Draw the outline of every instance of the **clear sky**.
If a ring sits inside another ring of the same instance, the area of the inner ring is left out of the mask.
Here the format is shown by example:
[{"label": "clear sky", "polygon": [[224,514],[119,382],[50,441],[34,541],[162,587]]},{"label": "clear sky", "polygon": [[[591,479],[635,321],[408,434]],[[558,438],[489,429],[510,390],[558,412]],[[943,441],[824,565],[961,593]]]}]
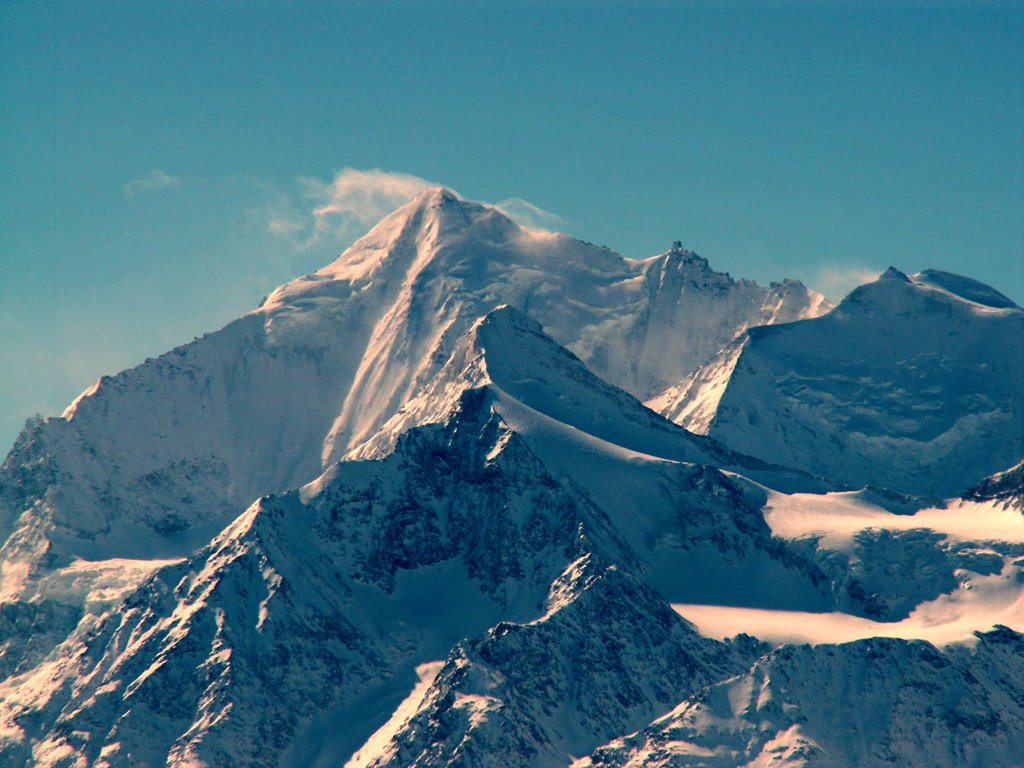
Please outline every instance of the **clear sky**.
[{"label": "clear sky", "polygon": [[116,372],[216,328],[250,309],[278,283],[323,265],[421,180],[445,184],[471,200],[527,200],[542,223],[638,258],[662,252],[676,239],[735,276],[767,281],[795,276],[833,296],[892,264],[907,272],[936,267],[976,277],[1024,303],[1024,3],[574,3],[30,2],[7,0],[0,4],[0,441],[3,453],[28,415],[57,413],[100,374]]}]

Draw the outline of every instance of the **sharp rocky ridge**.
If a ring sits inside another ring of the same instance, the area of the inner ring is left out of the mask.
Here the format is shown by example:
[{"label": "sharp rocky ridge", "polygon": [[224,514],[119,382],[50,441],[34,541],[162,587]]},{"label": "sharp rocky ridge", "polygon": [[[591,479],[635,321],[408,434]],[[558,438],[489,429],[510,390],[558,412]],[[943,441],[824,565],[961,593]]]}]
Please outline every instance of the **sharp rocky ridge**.
[{"label": "sharp rocky ridge", "polygon": [[1020,481],[1024,312],[995,289],[950,273],[889,271],[833,308],[820,295],[789,279],[766,287],[720,273],[678,244],[663,255],[635,261],[565,235],[521,228],[495,209],[431,188],[392,214],[327,267],[278,288],[255,310],[225,328],[92,386],[59,417],[29,423],[1,468],[0,762],[13,765],[578,766],[591,765],[1014,765],[1023,752],[1024,534]]},{"label": "sharp rocky ridge", "polygon": [[3,465],[3,502],[0,525],[9,538],[4,560],[26,564],[2,589],[16,593],[23,569],[31,574],[40,558],[60,566],[81,558],[182,556],[206,542],[253,498],[308,483],[333,462],[367,442],[436,376],[459,338],[480,316],[502,304],[513,305],[538,321],[555,341],[573,351],[594,373],[642,399],[687,372],[752,323],[812,315],[824,308],[822,296],[788,283],[766,289],[710,271],[705,261],[678,249],[645,261],[633,261],[567,236],[523,229],[495,209],[464,201],[445,189],[427,190],[387,218],[326,268],[278,288],[257,310],[218,331],[131,370],[98,381],[57,418],[29,424]]}]

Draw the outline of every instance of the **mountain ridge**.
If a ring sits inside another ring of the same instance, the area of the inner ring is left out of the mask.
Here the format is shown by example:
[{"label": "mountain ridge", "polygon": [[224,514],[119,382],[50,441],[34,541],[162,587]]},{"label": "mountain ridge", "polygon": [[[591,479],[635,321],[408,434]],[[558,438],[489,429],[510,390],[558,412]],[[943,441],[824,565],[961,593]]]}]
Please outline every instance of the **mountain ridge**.
[{"label": "mountain ridge", "polygon": [[735,450],[810,470],[813,474],[855,487],[873,483],[910,494],[959,495],[986,476],[1019,460],[1024,453],[1024,391],[1014,385],[1024,374],[1024,311],[997,292],[967,278],[930,270],[910,277],[892,267],[875,281],[854,289],[835,309],[820,318],[753,328],[681,384],[648,404],[679,423],[715,438]]},{"label": "mountain ridge", "polygon": [[[73,403],[64,417],[37,423],[5,461],[2,523],[25,529],[3,555],[7,563],[24,562],[33,574],[41,546],[54,564],[68,564],[76,555],[88,558],[148,556],[179,557],[200,546],[255,497],[302,485],[375,432],[437,373],[460,334],[481,315],[505,302],[542,316],[547,331],[587,362],[613,381],[637,383],[630,339],[653,321],[646,305],[663,293],[650,283],[653,260],[637,263],[565,236],[522,229],[495,209],[457,199],[449,190],[426,190],[390,216],[325,269],[282,286],[260,308],[197,341],[113,377],[104,377]],[[747,285],[744,301],[763,304],[763,297]],[[9,567],[7,592],[18,592],[19,579]],[[47,531],[41,544],[29,546],[32,531]],[[681,365],[675,356],[660,354],[651,358]],[[711,333],[730,337],[736,323]]]},{"label": "mountain ridge", "polygon": [[[1016,331],[1024,311],[978,281],[932,270],[908,276],[893,268],[832,308],[796,280],[762,286],[721,273],[678,243],[662,255],[635,261],[564,235],[520,228],[498,211],[435,187],[416,196],[325,268],[280,287],[255,310],[219,331],[91,387],[60,418],[30,423],[1,468],[0,761],[14,765],[248,765],[445,766],[722,765],[957,765],[974,760],[1008,768],[1024,747],[1024,721],[1015,692],[1024,687],[1024,519],[1020,515],[1020,447],[1013,441]],[[906,487],[919,468],[910,457],[850,459],[872,424],[924,443],[946,438],[961,460],[939,467],[949,485]],[[988,431],[949,430],[947,420],[994,413]],[[642,400],[706,427],[698,436],[644,406]],[[765,429],[811,413],[814,430]],[[725,430],[733,414],[759,417]]]}]

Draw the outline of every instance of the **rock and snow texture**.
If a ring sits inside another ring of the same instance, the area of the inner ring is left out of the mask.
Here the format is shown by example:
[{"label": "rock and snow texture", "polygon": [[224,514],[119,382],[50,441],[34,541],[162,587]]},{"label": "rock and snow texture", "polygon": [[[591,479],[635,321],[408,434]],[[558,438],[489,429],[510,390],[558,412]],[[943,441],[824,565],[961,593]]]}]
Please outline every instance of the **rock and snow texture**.
[{"label": "rock and snow texture", "polygon": [[764,288],[711,271],[703,259],[679,249],[638,262],[563,235],[522,229],[495,209],[464,201],[444,189],[427,190],[387,218],[326,268],[281,287],[257,310],[221,330],[116,376],[102,378],[69,407],[63,417],[29,425],[0,469],[0,539],[5,539],[3,589],[12,596],[32,593],[28,582],[38,570],[70,564],[75,558],[182,557],[205,543],[255,497],[308,483],[334,461],[370,439],[439,372],[460,335],[482,315],[503,303],[518,307],[604,379],[644,400],[687,374],[751,324],[813,316],[823,309],[821,296],[790,280]]},{"label": "rock and snow texture", "polygon": [[[761,648],[755,643],[727,645],[701,637],[652,590],[596,553],[596,546],[628,563],[637,559],[615,536],[612,514],[552,475],[498,414],[488,390],[465,391],[449,421],[408,431],[385,460],[339,463],[306,489],[259,500],[194,557],[162,568],[116,607],[98,617],[88,616],[46,660],[0,686],[1,755],[5,762],[59,765],[64,758],[109,764],[324,764],[345,759],[371,738],[405,696],[416,669],[437,659],[448,659],[418,713],[396,738],[425,717],[478,675],[505,682],[490,698],[469,688],[457,741],[473,754],[492,753],[492,764],[561,764],[619,734],[640,727],[682,695],[745,668]],[[446,726],[401,748],[438,752],[453,737]],[[477,708],[500,709],[498,735],[480,726]],[[448,764],[461,751],[446,756],[416,759],[423,765]],[[540,733],[532,722],[544,710],[551,719]],[[395,749],[388,740],[381,759]]]},{"label": "rock and snow texture", "polygon": [[253,313],[191,344],[96,384],[57,418],[29,424],[0,469],[0,763],[5,765],[342,766],[731,766],[1019,765],[1024,746],[1024,524],[1021,475],[1021,309],[989,287],[945,273],[887,274],[832,310],[819,295],[790,280],[764,288],[711,271],[706,261],[680,248],[637,262],[563,235],[521,229],[495,210],[431,189],[392,215],[328,267],[279,288]]},{"label": "rock and snow texture", "polygon": [[1003,628],[979,635],[975,648],[941,652],[927,643],[875,638],[841,645],[787,646],[758,661],[746,675],[711,686],[637,733],[603,747],[575,767],[654,768],[731,768],[745,766],[790,768],[864,766],[1017,766],[1024,755],[1024,701],[1019,683],[1024,675],[1024,636]]},{"label": "rock and snow texture", "polygon": [[986,478],[976,486],[968,491],[967,497],[973,499],[998,501],[1007,507],[1012,507],[1024,512],[1024,460],[1009,469],[996,473]]},{"label": "rock and snow texture", "polygon": [[311,490],[261,499],[190,560],[163,568],[112,611],[86,620],[41,666],[9,682],[3,693],[4,763],[60,764],[65,755],[116,765],[163,764],[266,765],[283,761],[296,765],[347,758],[387,717],[387,707],[397,704],[414,667],[443,657],[462,636],[480,633],[500,620],[531,620],[540,616],[548,585],[581,553],[581,522],[574,502],[481,402],[470,402],[456,425],[428,427],[409,434],[387,460],[338,465]]},{"label": "rock and snow texture", "polygon": [[[729,349],[705,371],[691,378],[697,396],[669,413],[681,416],[679,420],[741,452],[804,470],[846,486],[876,485],[911,494],[945,497],[961,494],[985,478],[1020,461],[1024,447],[1024,311],[998,292],[973,280],[933,270],[909,277],[891,268],[876,281],[856,289],[828,315],[798,322],[750,329],[741,347]],[[707,400],[716,400],[710,420]]]},{"label": "rock and snow texture", "polygon": [[629,730],[629,723],[648,720],[651,712],[663,711],[682,690],[694,691],[747,665],[762,649],[757,643],[719,644],[700,637],[650,590],[614,566],[602,566],[588,553],[572,564],[553,585],[545,616],[528,624],[501,622],[481,637],[457,645],[419,707],[374,766],[397,768],[458,765],[567,765],[575,755],[586,754],[611,734]]}]

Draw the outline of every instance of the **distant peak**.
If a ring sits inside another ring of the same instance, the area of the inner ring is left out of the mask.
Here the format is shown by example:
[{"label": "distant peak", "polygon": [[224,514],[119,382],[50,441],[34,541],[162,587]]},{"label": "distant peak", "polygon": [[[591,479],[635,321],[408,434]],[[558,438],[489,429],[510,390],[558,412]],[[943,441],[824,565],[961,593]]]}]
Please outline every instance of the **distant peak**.
[{"label": "distant peak", "polygon": [[[439,214],[454,212],[468,212],[481,208],[480,204],[465,200],[452,190],[442,186],[431,186],[423,189],[419,192],[406,204],[390,215],[407,220],[425,215],[429,217]],[[387,217],[382,223],[389,221]]]},{"label": "distant peak", "polygon": [[709,261],[696,253],[684,247],[680,241],[677,240],[673,242],[672,246],[661,258],[670,263],[686,267],[695,267],[702,270],[710,270]]},{"label": "distant peak", "polygon": [[875,281],[855,288],[839,306],[845,310],[866,306],[894,307],[901,303],[922,300],[949,303],[976,311],[986,311],[999,310],[1013,312],[1023,311],[1013,301],[989,286],[974,279],[938,270],[929,269],[909,276],[894,267],[890,267]]},{"label": "distant peak", "polygon": [[907,275],[893,266],[891,266],[878,278],[881,280],[897,280],[908,283],[912,282]]},{"label": "distant peak", "polygon": [[452,190],[442,186],[432,186],[424,188],[421,192],[419,192],[413,200],[420,205],[441,206],[452,203],[463,202],[462,198]]},{"label": "distant peak", "polygon": [[995,289],[979,281],[952,273],[939,270],[928,269],[914,275],[910,278],[916,285],[940,291],[982,306],[998,309],[1017,309],[1017,305],[1010,299]]}]

